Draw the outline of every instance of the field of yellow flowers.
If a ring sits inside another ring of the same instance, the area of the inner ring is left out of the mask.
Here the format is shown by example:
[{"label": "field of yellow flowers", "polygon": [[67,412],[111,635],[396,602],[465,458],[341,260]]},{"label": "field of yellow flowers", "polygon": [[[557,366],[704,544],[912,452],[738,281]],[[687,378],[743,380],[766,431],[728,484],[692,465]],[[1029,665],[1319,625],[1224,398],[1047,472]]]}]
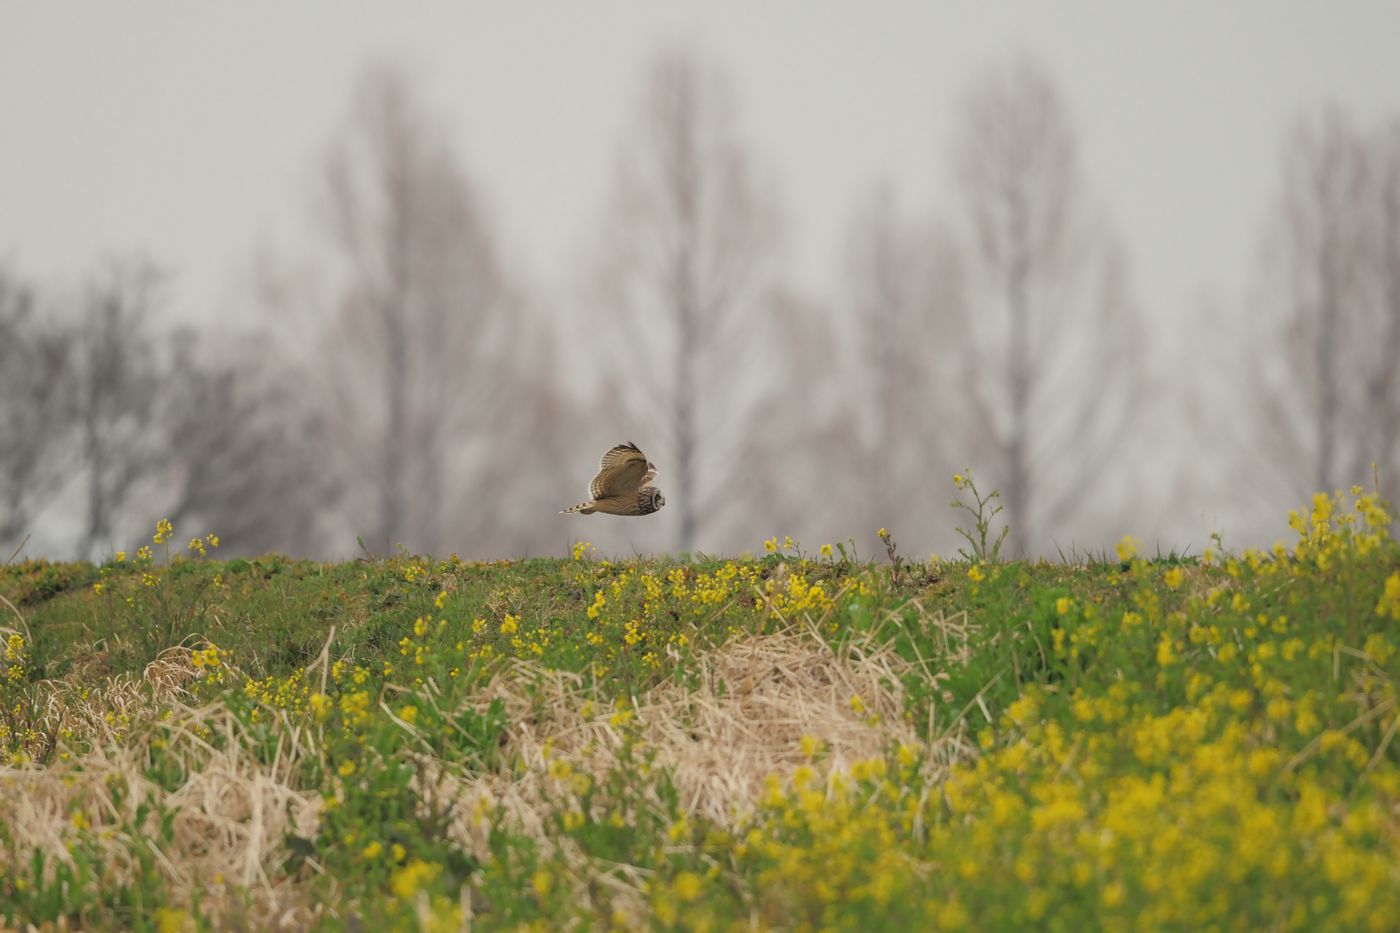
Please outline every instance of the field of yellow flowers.
[{"label": "field of yellow flowers", "polygon": [[883,529],[887,560],[771,539],[760,558],[604,560],[581,542],[569,559],[484,563],[410,556],[330,565],[284,559],[220,560],[214,534],[180,543],[163,521],[149,546],[92,564],[15,563],[0,571],[0,927],[63,929],[483,928],[818,929],[1400,929],[1400,551],[1384,504],[1357,488],[1291,516],[1296,539],[1270,551],[1147,558],[1126,538],[1115,557],[1062,564],[997,562],[982,542],[965,561],[905,561]]}]

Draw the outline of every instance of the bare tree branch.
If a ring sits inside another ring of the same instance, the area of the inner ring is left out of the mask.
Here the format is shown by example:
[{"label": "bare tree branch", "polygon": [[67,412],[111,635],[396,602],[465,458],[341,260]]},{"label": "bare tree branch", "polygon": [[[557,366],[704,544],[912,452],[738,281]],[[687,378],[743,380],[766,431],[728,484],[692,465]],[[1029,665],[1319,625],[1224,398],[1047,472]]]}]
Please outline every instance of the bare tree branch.
[{"label": "bare tree branch", "polygon": [[901,217],[891,190],[880,187],[863,202],[848,228],[846,273],[850,305],[859,333],[860,421],[867,429],[862,479],[855,490],[862,505],[859,526],[867,534],[880,527],[897,528],[905,545],[924,549],[948,543],[931,536],[930,529],[941,527],[951,476],[968,453],[964,425],[970,402],[964,396],[963,367],[966,356],[962,257],[947,232]]},{"label": "bare tree branch", "polygon": [[75,333],[74,410],[76,420],[79,461],[86,486],[86,517],[78,552],[89,556],[99,547],[111,547],[126,530],[119,527],[139,483],[152,477],[165,453],[159,422],[162,379],[161,345],[151,319],[161,278],[152,265],[142,260],[116,261],[90,284]]},{"label": "bare tree branch", "polygon": [[1022,57],[988,75],[968,96],[954,156],[967,226],[969,344],[978,347],[978,366],[968,372],[971,397],[981,416],[968,426],[984,437],[968,446],[995,450],[992,480],[1002,490],[1011,528],[1010,551],[1024,553],[1048,546],[1046,535],[1057,519],[1078,512],[1091,494],[1108,450],[1120,439],[1137,395],[1134,357],[1139,338],[1125,277],[1112,236],[1091,210],[1084,195],[1076,142],[1067,111],[1048,75],[1034,62]]},{"label": "bare tree branch", "polygon": [[1300,122],[1286,140],[1278,200],[1267,240],[1263,315],[1256,315],[1251,341],[1260,348],[1250,372],[1256,400],[1266,417],[1259,419],[1249,441],[1275,453],[1266,459],[1267,471],[1295,498],[1365,482],[1375,461],[1387,483],[1396,484],[1397,440],[1400,436],[1400,382],[1394,374],[1400,346],[1400,272],[1400,145],[1393,127],[1371,134],[1357,127],[1347,114],[1334,107]]},{"label": "bare tree branch", "polygon": [[[554,345],[532,321],[532,312],[504,271],[487,212],[449,145],[400,72],[383,66],[366,72],[353,99],[351,113],[325,159],[318,211],[328,286],[319,300],[298,302],[310,321],[311,350],[300,359],[315,414],[321,421],[319,459],[330,476],[343,525],[326,533],[343,541],[359,536],[380,553],[402,544],[415,549],[472,551],[528,550],[550,545],[544,520],[520,521],[512,505],[558,479],[559,461],[540,454],[563,436],[558,423],[569,407],[555,389]],[[289,291],[270,291],[273,302]]]},{"label": "bare tree branch", "polygon": [[42,322],[35,312],[37,301],[33,288],[9,270],[0,268],[0,439],[0,526],[0,547],[8,547],[23,538],[36,511],[42,508],[69,475],[62,465],[68,460],[64,446],[70,425],[69,369],[72,361],[70,336],[60,327]]},{"label": "bare tree branch", "polygon": [[720,79],[692,52],[674,51],[658,57],[651,66],[639,118],[620,161],[612,212],[603,241],[600,278],[620,321],[618,364],[655,393],[631,395],[633,419],[647,421],[661,443],[655,457],[669,466],[668,506],[677,516],[676,548],[688,551],[725,521],[722,509],[742,510],[750,498],[735,495],[734,472],[747,429],[734,414],[771,381],[744,366],[750,352],[763,345],[773,321],[764,306],[770,296],[777,234],[776,211],[760,186],[732,126],[730,98]]}]

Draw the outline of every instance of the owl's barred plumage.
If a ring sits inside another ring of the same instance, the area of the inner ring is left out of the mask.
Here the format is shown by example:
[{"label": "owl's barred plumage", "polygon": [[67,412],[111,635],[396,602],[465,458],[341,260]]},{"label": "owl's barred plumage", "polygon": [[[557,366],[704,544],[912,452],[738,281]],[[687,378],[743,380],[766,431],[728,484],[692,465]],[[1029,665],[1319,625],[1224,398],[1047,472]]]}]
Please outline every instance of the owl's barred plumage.
[{"label": "owl's barred plumage", "polygon": [[561,510],[561,514],[571,513],[590,514],[597,512],[626,516],[636,516],[650,514],[659,510],[664,504],[664,497],[656,487],[647,487],[631,495],[607,497],[602,499],[586,501],[568,509]]},{"label": "owl's barred plumage", "polygon": [[601,513],[628,516],[646,515],[657,511],[666,503],[660,490],[650,485],[658,471],[633,442],[614,446],[602,456],[598,473],[589,485],[589,499],[567,509],[561,510],[560,514],[575,513],[584,514]]}]

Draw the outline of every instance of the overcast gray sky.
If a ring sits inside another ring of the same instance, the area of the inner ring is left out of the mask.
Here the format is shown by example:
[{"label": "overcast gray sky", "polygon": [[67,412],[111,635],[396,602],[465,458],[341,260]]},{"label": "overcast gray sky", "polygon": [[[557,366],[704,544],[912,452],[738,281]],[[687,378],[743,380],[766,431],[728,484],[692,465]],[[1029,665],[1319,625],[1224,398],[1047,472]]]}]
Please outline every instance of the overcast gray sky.
[{"label": "overcast gray sky", "polygon": [[0,253],[29,273],[60,282],[84,273],[107,251],[143,249],[174,273],[174,297],[183,314],[202,315],[235,309],[238,280],[256,243],[293,241],[315,161],[343,113],[356,72],[372,56],[406,62],[431,106],[452,129],[462,156],[493,208],[510,255],[540,289],[556,287],[576,269],[578,248],[598,219],[619,134],[636,101],[643,63],[659,42],[694,41],[730,73],[740,99],[742,124],[757,153],[777,173],[790,222],[790,247],[797,274],[821,289],[853,202],[880,176],[922,209],[947,196],[946,139],[961,93],[988,63],[1024,48],[1049,65],[1079,120],[1087,176],[1126,240],[1143,306],[1167,316],[1210,291],[1236,291],[1250,272],[1274,179],[1280,133],[1301,109],[1335,98],[1366,118],[1400,106],[1400,4],[1389,2],[753,3],[749,2],[431,3],[260,2],[91,4],[48,1],[0,4]]}]

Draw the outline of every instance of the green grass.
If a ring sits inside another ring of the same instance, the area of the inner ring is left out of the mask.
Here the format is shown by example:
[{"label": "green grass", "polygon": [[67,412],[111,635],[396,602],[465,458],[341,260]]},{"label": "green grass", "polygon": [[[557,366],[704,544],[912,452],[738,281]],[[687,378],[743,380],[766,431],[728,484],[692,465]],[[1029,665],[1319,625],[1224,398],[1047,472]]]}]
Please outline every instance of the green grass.
[{"label": "green grass", "polygon": [[344,927],[352,918],[394,929],[481,927],[804,928],[1394,928],[1400,924],[1400,707],[1400,550],[1372,496],[1316,500],[1294,547],[1277,553],[1141,559],[1126,544],[1114,558],[1064,563],[905,563],[892,543],[881,562],[776,544],[762,559],[574,559],[479,563],[412,556],[329,565],[277,557],[224,561],[208,554],[128,556],[99,566],[29,562],[0,569],[5,650],[0,671],[0,808],[0,922],[102,928]]}]

